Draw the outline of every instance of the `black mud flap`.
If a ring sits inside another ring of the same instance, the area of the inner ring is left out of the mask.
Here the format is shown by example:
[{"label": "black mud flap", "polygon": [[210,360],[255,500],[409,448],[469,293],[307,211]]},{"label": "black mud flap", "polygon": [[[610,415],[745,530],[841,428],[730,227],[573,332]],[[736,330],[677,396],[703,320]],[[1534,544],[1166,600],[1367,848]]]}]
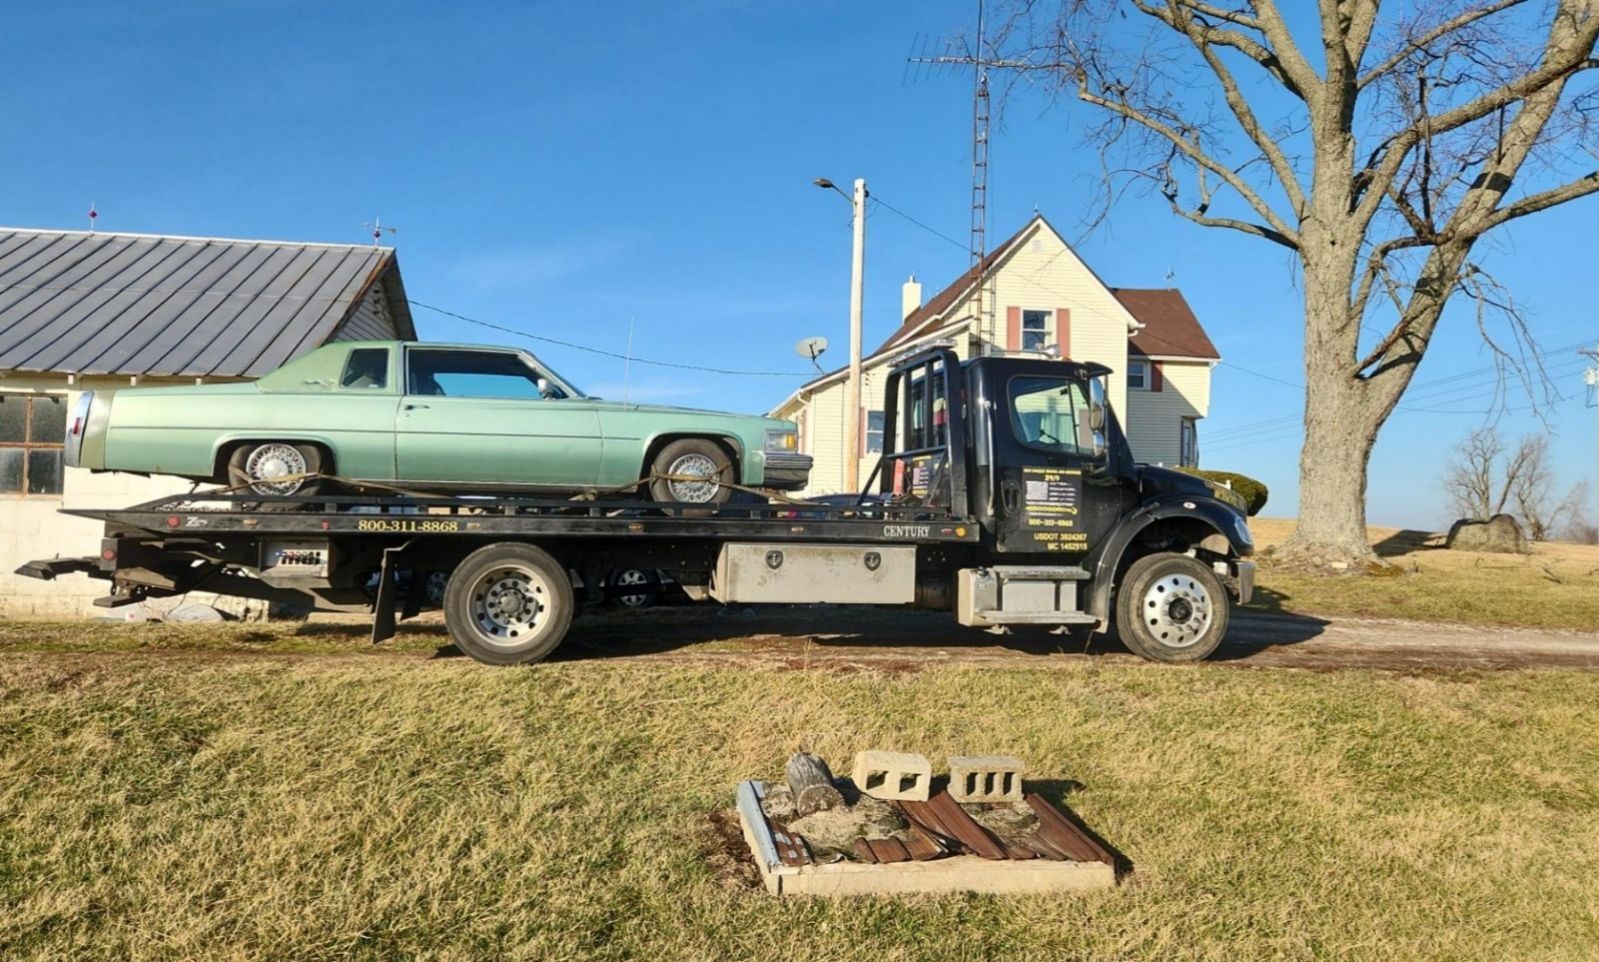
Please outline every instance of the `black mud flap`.
[{"label": "black mud flap", "polygon": [[[374,601],[374,616],[371,642],[375,645],[393,637],[396,633],[395,593],[397,589],[397,566],[398,556],[411,546],[411,540],[403,545],[383,549],[376,594]],[[404,618],[413,617],[420,609],[420,600],[415,598],[415,585],[409,585],[406,592]]]}]

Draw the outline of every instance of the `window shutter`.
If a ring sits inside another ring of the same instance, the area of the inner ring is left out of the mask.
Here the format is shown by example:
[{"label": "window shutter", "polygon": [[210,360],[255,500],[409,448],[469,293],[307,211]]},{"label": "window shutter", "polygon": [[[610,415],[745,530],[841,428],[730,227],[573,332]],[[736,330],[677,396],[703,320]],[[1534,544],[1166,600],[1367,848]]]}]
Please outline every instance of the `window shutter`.
[{"label": "window shutter", "polygon": [[1007,339],[1003,349],[1010,351],[1019,350],[1021,343],[1021,309],[1017,307],[1006,307]]},{"label": "window shutter", "polygon": [[1056,308],[1056,340],[1060,359],[1070,359],[1070,308]]},{"label": "window shutter", "polygon": [[1149,390],[1159,392],[1163,390],[1163,375],[1161,362],[1151,362],[1149,365]]}]

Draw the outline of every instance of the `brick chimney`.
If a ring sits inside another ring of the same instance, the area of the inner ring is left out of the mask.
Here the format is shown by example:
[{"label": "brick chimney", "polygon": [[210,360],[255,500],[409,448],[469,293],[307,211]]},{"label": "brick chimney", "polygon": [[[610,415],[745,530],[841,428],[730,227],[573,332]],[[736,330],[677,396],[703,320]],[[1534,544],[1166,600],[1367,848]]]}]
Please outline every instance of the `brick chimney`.
[{"label": "brick chimney", "polygon": [[902,321],[922,306],[922,286],[912,274],[902,287]]}]

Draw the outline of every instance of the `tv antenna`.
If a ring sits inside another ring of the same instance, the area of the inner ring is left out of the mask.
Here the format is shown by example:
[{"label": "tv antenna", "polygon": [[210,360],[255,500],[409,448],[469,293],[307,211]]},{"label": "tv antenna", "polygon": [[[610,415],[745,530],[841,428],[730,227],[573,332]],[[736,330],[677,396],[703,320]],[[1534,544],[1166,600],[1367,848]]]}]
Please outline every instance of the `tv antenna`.
[{"label": "tv antenna", "polygon": [[399,228],[394,226],[386,226],[382,224],[380,217],[375,217],[373,221],[369,222],[363,222],[363,226],[369,229],[371,232],[373,246],[379,246],[382,235],[386,233],[391,235],[397,233]]},{"label": "tv antenna", "polygon": [[827,350],[828,342],[825,337],[816,336],[806,338],[798,342],[795,347],[796,352],[799,356],[809,359],[819,372],[823,371],[817,359]]}]

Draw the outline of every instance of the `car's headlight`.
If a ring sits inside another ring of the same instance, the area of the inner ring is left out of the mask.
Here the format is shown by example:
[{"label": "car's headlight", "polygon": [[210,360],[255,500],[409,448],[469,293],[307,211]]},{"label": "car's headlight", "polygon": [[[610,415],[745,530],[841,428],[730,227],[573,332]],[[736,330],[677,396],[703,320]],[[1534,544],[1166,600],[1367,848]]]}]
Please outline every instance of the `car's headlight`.
[{"label": "car's headlight", "polygon": [[786,429],[770,429],[765,432],[765,451],[770,452],[792,452],[797,450],[797,431]]}]

